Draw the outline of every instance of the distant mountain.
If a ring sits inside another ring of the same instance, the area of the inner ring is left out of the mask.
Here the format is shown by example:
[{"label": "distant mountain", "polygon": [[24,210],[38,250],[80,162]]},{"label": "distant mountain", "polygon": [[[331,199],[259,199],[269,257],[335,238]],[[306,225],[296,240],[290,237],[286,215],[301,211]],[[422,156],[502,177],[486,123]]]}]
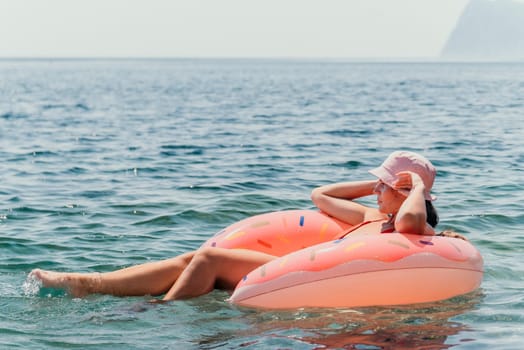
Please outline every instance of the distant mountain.
[{"label": "distant mountain", "polygon": [[441,53],[441,58],[445,60],[503,61],[524,61],[524,3],[511,0],[471,0],[460,17],[454,30],[449,37]]}]

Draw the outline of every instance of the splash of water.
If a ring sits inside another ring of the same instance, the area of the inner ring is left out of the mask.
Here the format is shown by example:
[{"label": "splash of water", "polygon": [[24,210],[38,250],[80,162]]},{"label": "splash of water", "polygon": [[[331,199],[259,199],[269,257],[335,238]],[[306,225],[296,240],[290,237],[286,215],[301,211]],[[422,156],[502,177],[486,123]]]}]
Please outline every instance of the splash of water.
[{"label": "splash of water", "polygon": [[39,292],[42,287],[42,281],[35,276],[35,275],[30,273],[27,277],[22,286],[24,295],[30,297],[28,296],[33,296],[38,295]]}]

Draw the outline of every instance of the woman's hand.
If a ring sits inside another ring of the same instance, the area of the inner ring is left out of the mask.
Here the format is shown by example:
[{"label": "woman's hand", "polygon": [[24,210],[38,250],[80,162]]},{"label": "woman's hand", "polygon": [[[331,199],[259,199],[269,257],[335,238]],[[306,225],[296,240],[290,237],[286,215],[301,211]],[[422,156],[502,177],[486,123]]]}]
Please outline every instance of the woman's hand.
[{"label": "woman's hand", "polygon": [[420,176],[413,172],[407,171],[403,171],[405,172],[400,172],[396,174],[398,178],[394,185],[394,190],[404,190],[409,192],[414,188],[419,188],[425,189],[425,186]]},{"label": "woman's hand", "polygon": [[453,238],[461,239],[467,241],[469,240],[464,236],[454,231],[450,230],[444,230],[437,235],[439,236]]}]

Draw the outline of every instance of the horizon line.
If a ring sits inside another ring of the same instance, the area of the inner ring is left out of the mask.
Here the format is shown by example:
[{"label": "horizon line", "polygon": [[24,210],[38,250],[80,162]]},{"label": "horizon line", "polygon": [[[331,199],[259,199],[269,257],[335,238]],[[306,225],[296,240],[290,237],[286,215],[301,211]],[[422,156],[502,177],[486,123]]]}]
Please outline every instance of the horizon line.
[{"label": "horizon line", "polygon": [[287,61],[333,61],[359,63],[524,63],[524,58],[461,58],[431,57],[357,57],[303,56],[0,56],[0,61],[40,61],[53,60],[60,61],[89,60],[93,61],[112,60],[155,60],[159,61],[164,60],[214,60],[235,61],[233,60],[274,61],[280,60]]}]

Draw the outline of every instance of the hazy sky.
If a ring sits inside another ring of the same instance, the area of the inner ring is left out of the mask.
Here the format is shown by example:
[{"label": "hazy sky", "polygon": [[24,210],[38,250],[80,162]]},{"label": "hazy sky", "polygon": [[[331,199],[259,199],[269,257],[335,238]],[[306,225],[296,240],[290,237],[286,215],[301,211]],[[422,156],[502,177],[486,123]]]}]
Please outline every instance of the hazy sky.
[{"label": "hazy sky", "polygon": [[432,58],[438,55],[468,0],[184,0],[0,0],[0,57],[239,57],[321,57],[344,58]]}]

